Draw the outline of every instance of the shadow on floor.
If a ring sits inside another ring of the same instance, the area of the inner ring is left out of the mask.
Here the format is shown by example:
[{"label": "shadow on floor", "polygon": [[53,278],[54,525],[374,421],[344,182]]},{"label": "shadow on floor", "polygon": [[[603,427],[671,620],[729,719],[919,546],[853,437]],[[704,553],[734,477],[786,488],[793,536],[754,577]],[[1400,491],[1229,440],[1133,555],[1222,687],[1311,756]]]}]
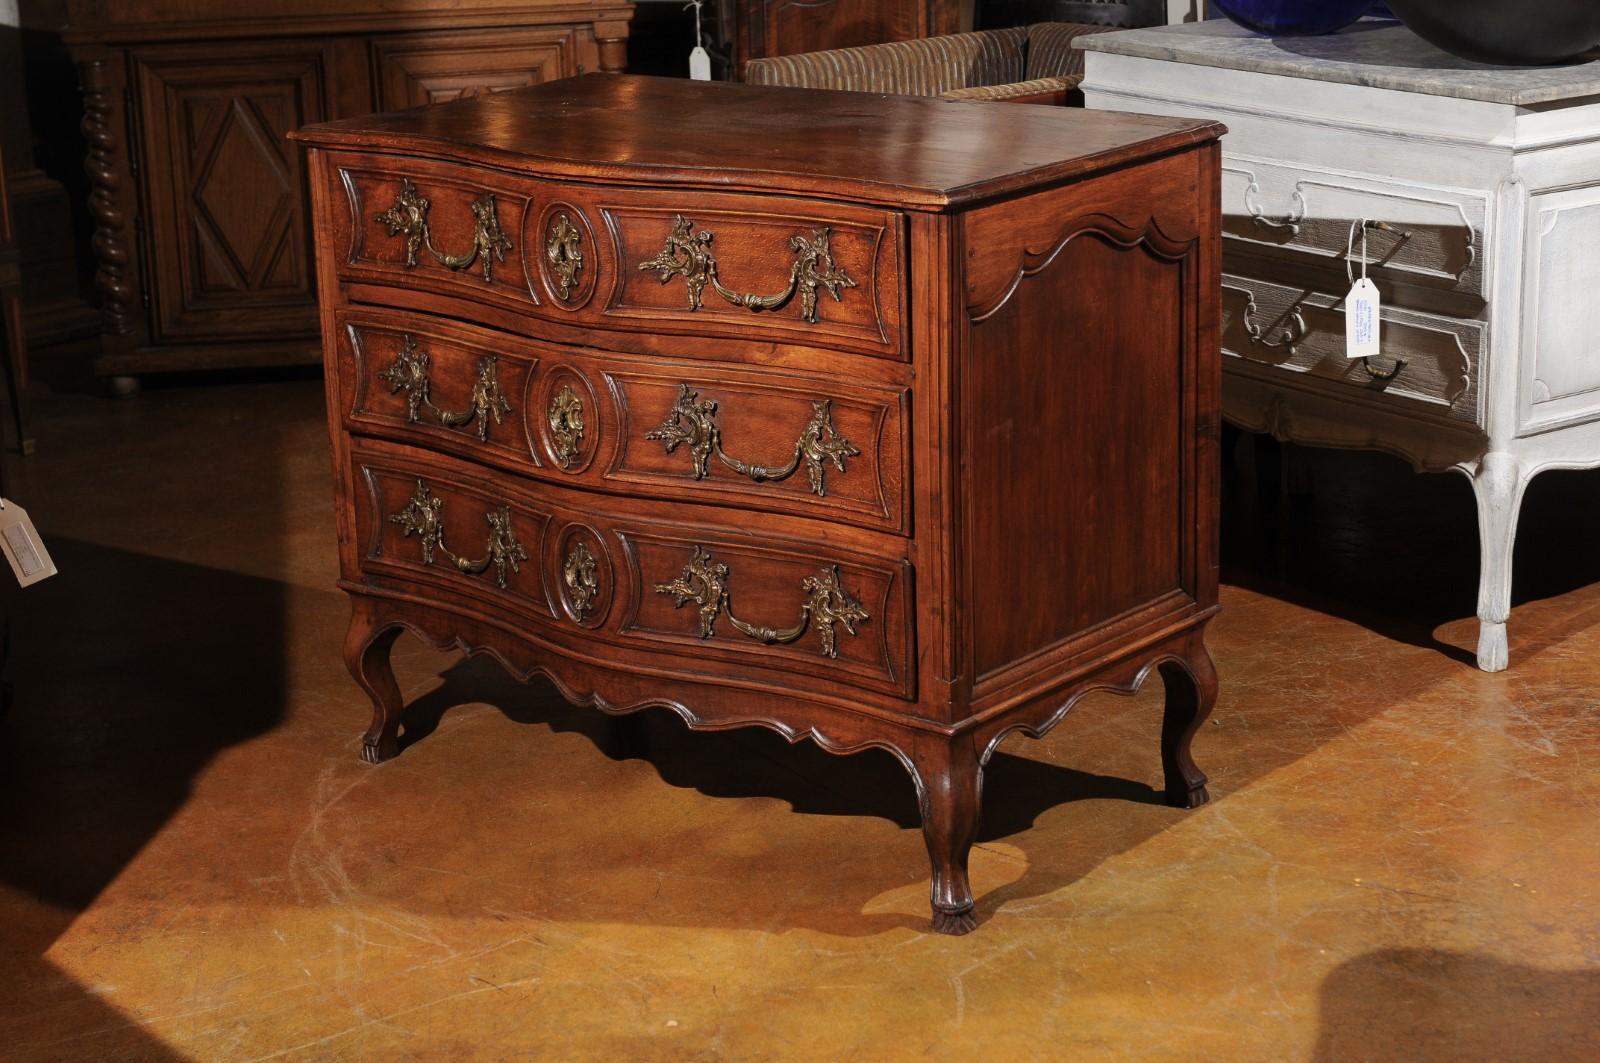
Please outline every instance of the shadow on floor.
[{"label": "shadow on floor", "polygon": [[[583,734],[610,759],[646,759],[668,785],[695,789],[713,798],[767,797],[786,801],[798,815],[877,816],[908,830],[921,830],[921,819],[909,773],[892,755],[877,748],[846,756],[834,755],[807,741],[791,746],[784,737],[760,727],[693,733],[668,710],[651,710],[615,718],[566,702],[551,684],[540,680],[524,686],[508,676],[489,658],[466,659],[444,672],[444,684],[409,704],[400,741],[401,751],[432,734],[452,706],[488,700],[516,723],[546,726],[555,732]],[[1005,838],[1030,830],[1041,813],[1075,800],[1101,799],[1165,805],[1164,796],[1147,784],[1075,770],[997,751],[985,771],[984,812],[979,843]],[[761,782],[719,770],[739,757],[759,757],[778,769]],[[1151,764],[1158,764],[1158,735],[1150,737]]]},{"label": "shadow on floor", "polygon": [[[619,719],[570,705],[543,679],[524,685],[502,671],[491,658],[466,658],[442,672],[443,684],[411,702],[402,730],[400,764],[409,748],[434,735],[445,715],[461,705],[488,704],[519,724],[584,735],[605,757],[646,761],[664,783],[715,798],[774,799],[787,803],[795,816],[875,817],[894,823],[906,837],[891,849],[865,842],[845,825],[829,860],[882,864],[884,872],[865,877],[874,893],[927,876],[919,813],[909,774],[893,756],[878,749],[841,757],[806,742],[791,746],[782,736],[758,727],[722,732],[692,733],[674,713],[655,709]],[[1027,859],[1020,879],[979,893],[980,920],[1011,900],[1051,895],[1081,878],[1102,863],[1196,814],[1167,807],[1163,795],[1144,782],[1086,771],[1000,750],[986,768],[980,843],[1003,840]],[[887,913],[865,915],[873,896],[841,893],[833,903],[782,913],[789,926],[848,936],[874,935],[896,927],[926,930],[926,918]],[[1073,712],[1114,713],[1125,706],[1137,711],[1147,777],[1159,777],[1160,680],[1152,676],[1148,693],[1136,699],[1096,693]],[[749,918],[751,927],[771,928],[764,911],[744,912],[721,896],[706,896],[702,910],[677,910],[669,921],[729,927]],[[765,854],[760,872],[769,882],[814,879],[815,850],[798,844]],[[1083,821],[1062,810],[1078,802],[1106,802],[1107,809],[1089,813],[1095,824],[1093,845],[1061,835]],[[1233,774],[1237,784],[1278,767],[1278,758],[1265,755]],[[1072,719],[1045,739],[1071,741]],[[1103,742],[1082,748],[1081,755],[1091,761],[1106,751]],[[630,912],[618,910],[600,917],[628,920]],[[1048,812],[1054,822],[1035,830]]]},{"label": "shadow on floor", "polygon": [[[49,985],[52,1008],[64,1015],[63,1036],[124,1028],[95,1044],[118,1059],[161,1060],[175,1057],[48,962],[44,953],[188,800],[192,781],[219,752],[276,726],[284,708],[284,601],[282,584],[54,537],[48,542],[61,575],[19,593],[13,588],[6,604],[12,635],[9,677],[15,688],[15,701],[0,731],[0,876],[1,885],[37,900],[26,923],[0,926],[0,949],[9,977],[28,984],[36,1002],[40,984]],[[65,1046],[52,1058],[76,1058]]]},{"label": "shadow on floor", "polygon": [[1587,1063],[1600,1057],[1600,970],[1542,970],[1478,954],[1420,949],[1394,949],[1373,952],[1343,963],[1326,978],[1321,989],[1319,1036],[1313,1060],[1318,1063],[1503,1063],[1514,1059],[1552,1063]]},{"label": "shadow on floor", "polygon": [[[1474,664],[1475,621],[1465,630],[1468,646],[1449,645],[1436,636],[1441,625],[1476,616],[1479,558],[1476,506],[1469,479],[1458,473],[1416,473],[1409,464],[1383,453],[1296,447],[1245,433],[1223,478],[1222,574],[1224,582],[1361,625],[1397,642],[1431,649],[1464,663]],[[1600,470],[1555,471],[1535,477],[1524,500],[1515,551],[1513,606],[1555,597],[1600,580],[1600,554],[1591,547],[1600,530]],[[1542,645],[1524,639],[1514,652],[1517,660],[1528,660]],[[1287,466],[1282,478],[1295,486],[1294,493],[1280,492],[1278,460]],[[1517,619],[1512,615],[1512,637],[1517,640]]]}]

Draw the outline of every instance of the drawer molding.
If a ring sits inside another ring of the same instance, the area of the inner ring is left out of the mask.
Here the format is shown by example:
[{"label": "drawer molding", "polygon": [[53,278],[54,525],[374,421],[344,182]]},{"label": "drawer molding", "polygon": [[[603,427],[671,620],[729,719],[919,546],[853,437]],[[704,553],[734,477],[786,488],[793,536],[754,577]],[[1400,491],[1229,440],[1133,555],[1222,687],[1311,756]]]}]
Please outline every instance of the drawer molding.
[{"label": "drawer molding", "polygon": [[1472,424],[1481,423],[1480,380],[1485,337],[1482,323],[1384,306],[1382,311],[1383,365],[1374,367],[1368,360],[1346,358],[1343,300],[1326,294],[1225,273],[1222,288],[1224,373],[1231,375],[1241,363],[1287,382],[1290,374],[1311,386],[1336,392],[1351,400],[1408,406],[1416,412]]},{"label": "drawer molding", "polygon": [[403,336],[402,346],[391,365],[376,374],[379,379],[389,385],[390,394],[406,391],[408,423],[419,424],[421,409],[424,405],[445,428],[456,428],[475,424],[479,442],[487,442],[490,421],[497,425],[514,410],[503,394],[498,379],[498,357],[491,353],[479,358],[469,406],[464,410],[452,411],[439,407],[431,399],[431,357],[418,346],[414,336],[408,333]]},{"label": "drawer molding", "polygon": [[786,287],[772,294],[741,293],[725,286],[719,277],[717,262],[711,248],[715,235],[709,230],[693,231],[696,223],[681,213],[675,215],[671,229],[659,254],[638,264],[638,270],[654,272],[662,284],[670,283],[674,276],[684,277],[690,311],[701,309],[703,292],[708,282],[726,302],[756,312],[782,309],[799,292],[801,303],[801,318],[808,323],[817,324],[818,288],[824,288],[840,303],[845,289],[858,287],[857,282],[835,263],[831,245],[831,226],[812,228],[809,238],[802,233],[790,236],[788,246],[794,257]]},{"label": "drawer molding", "polygon": [[523,256],[529,293],[541,286],[548,297],[548,305],[569,314],[584,310],[593,298],[606,264],[601,261],[600,248],[588,216],[582,209],[564,197],[551,200],[536,214],[530,209],[527,216],[528,229],[524,232],[524,246],[542,245],[542,254]]},{"label": "drawer molding", "polygon": [[[1481,296],[1484,279],[1480,260],[1486,211],[1481,199],[1451,190],[1304,166],[1293,167],[1269,161],[1233,156],[1223,163],[1225,213],[1250,220],[1246,227],[1224,225],[1224,236],[1230,241],[1285,249],[1320,260],[1343,261],[1348,269],[1352,255],[1344,233],[1362,222],[1383,223],[1395,237],[1370,264],[1375,271]],[[1264,202],[1263,185],[1272,185],[1287,194],[1285,212],[1275,215]]]},{"label": "drawer molding", "polygon": [[401,527],[404,538],[416,536],[420,543],[422,560],[425,565],[434,565],[435,554],[442,554],[458,572],[469,575],[483,574],[493,565],[497,587],[508,588],[508,570],[520,572],[520,563],[528,559],[527,551],[512,531],[510,506],[501,505],[485,513],[490,528],[483,558],[475,561],[452,552],[444,542],[443,519],[443,501],[433,494],[426,481],[419,478],[413,495],[404,508],[385,519]]},{"label": "drawer molding", "polygon": [[861,456],[861,451],[837,430],[832,419],[832,399],[812,400],[813,416],[801,431],[787,465],[775,467],[745,462],[730,456],[723,450],[720,429],[716,422],[718,403],[714,400],[701,400],[692,385],[682,382],[677,400],[662,423],[644,434],[644,439],[662,442],[667,453],[674,453],[680,445],[687,445],[695,481],[707,478],[709,457],[714,453],[728,468],[758,483],[784,481],[805,464],[812,493],[826,498],[826,463],[831,462],[840,474],[846,473],[845,458]]},{"label": "drawer molding", "polygon": [[655,593],[672,596],[676,609],[693,600],[697,606],[700,639],[712,639],[717,618],[724,613],[735,630],[765,645],[794,643],[800,639],[814,621],[824,655],[837,660],[838,652],[835,625],[842,624],[850,635],[857,635],[857,623],[870,620],[870,615],[857,599],[840,585],[838,564],[830,564],[821,569],[820,575],[804,577],[801,590],[806,594],[799,621],[793,626],[781,629],[750,624],[733,615],[728,585],[731,573],[728,565],[714,561],[709,549],[695,544],[690,560],[674,580],[654,585]]},{"label": "drawer molding", "polygon": [[417,267],[419,251],[425,248],[439,264],[452,271],[464,271],[479,261],[483,282],[493,284],[493,267],[496,262],[503,263],[512,246],[499,221],[497,200],[494,192],[484,192],[471,203],[470,208],[474,218],[473,242],[470,248],[458,254],[443,253],[434,245],[428,218],[431,202],[421,195],[409,177],[403,177],[401,189],[392,205],[374,216],[374,220],[383,224],[391,238],[404,235],[406,242],[405,266],[409,269]]},{"label": "drawer molding", "polygon": [[545,552],[547,587],[553,588],[558,619],[562,614],[574,624],[587,629],[598,629],[604,624],[616,595],[616,572],[615,559],[604,535],[588,523],[574,521],[566,524],[550,540]]}]

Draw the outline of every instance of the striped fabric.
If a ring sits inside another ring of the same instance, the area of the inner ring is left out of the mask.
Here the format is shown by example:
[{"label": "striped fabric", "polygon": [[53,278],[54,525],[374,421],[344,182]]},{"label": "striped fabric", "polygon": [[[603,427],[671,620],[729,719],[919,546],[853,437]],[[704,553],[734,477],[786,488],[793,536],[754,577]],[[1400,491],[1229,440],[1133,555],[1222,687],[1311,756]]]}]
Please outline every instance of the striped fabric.
[{"label": "striped fabric", "polygon": [[962,88],[1020,82],[1024,77],[1024,49],[1028,31],[1025,26],[762,59],[749,60],[744,71],[748,83],[930,96]]},{"label": "striped fabric", "polygon": [[1119,27],[1065,22],[1043,22],[1028,26],[1027,58],[1024,76],[1029,79],[1077,75],[1082,75],[1084,68],[1082,52],[1073,46],[1074,39],[1082,35],[1112,31]]},{"label": "striped fabric", "polygon": [[1083,79],[1081,74],[1062,77],[1048,77],[998,85],[966,87],[947,91],[938,95],[940,99],[956,101],[1002,101],[1059,92],[1064,94],[1078,87]]}]

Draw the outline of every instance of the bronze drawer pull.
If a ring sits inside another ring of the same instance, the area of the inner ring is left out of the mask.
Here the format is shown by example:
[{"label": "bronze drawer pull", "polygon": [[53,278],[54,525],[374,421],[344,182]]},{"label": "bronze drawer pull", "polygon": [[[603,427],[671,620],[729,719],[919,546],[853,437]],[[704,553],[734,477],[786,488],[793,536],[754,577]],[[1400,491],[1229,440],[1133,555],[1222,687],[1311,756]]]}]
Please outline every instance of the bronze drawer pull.
[{"label": "bronze drawer pull", "polygon": [[656,272],[661,283],[666,285],[675,275],[685,278],[691,311],[700,309],[703,290],[708,283],[728,302],[755,311],[780,309],[799,291],[801,299],[801,318],[809,323],[817,323],[818,287],[824,288],[838,301],[842,301],[842,289],[858,287],[856,281],[834,262],[831,246],[831,228],[826,226],[811,230],[811,235],[797,234],[790,237],[789,248],[794,254],[787,286],[774,294],[764,295],[737,292],[724,286],[719,277],[717,264],[710,247],[714,234],[709,231],[692,232],[695,222],[680,214],[675,216],[672,229],[661,251],[653,258],[637,264],[640,270]]},{"label": "bronze drawer pull", "polygon": [[442,500],[434,496],[424,480],[418,479],[415,493],[403,510],[388,517],[388,521],[401,527],[406,538],[416,535],[420,541],[423,564],[432,565],[436,551],[444,556],[457,571],[471,575],[483,573],[493,564],[497,586],[503,589],[508,585],[507,569],[520,572],[520,562],[527,560],[528,554],[512,532],[510,508],[503,505],[485,514],[490,527],[485,557],[476,561],[454,554],[443,542]]},{"label": "bronze drawer pull", "polygon": [[500,226],[495,193],[486,192],[473,201],[471,208],[475,221],[472,246],[464,253],[453,255],[439,251],[433,244],[428,217],[430,201],[419,194],[410,178],[403,178],[401,190],[392,206],[374,216],[375,220],[384,224],[390,237],[404,235],[406,239],[406,268],[414,268],[418,263],[418,252],[425,247],[438,263],[453,271],[465,270],[481,258],[481,272],[484,282],[493,283],[493,263],[502,262],[513,245]]},{"label": "bronze drawer pull", "polygon": [[1289,319],[1281,338],[1270,340],[1266,338],[1266,332],[1255,319],[1258,307],[1253,293],[1246,292],[1247,301],[1242,320],[1243,327],[1253,342],[1260,346],[1271,349],[1285,349],[1291,357],[1297,354],[1298,344],[1306,338],[1309,328],[1298,306],[1294,307],[1288,315]]},{"label": "bronze drawer pull", "polygon": [[727,564],[713,561],[707,548],[696,545],[690,561],[675,580],[654,585],[656,593],[671,595],[678,609],[692,600],[698,605],[700,638],[709,640],[714,634],[714,625],[720,613],[726,610],[729,621],[741,633],[764,644],[788,644],[797,641],[815,621],[823,653],[830,658],[838,658],[834,624],[842,624],[851,635],[857,635],[857,622],[869,620],[870,616],[857,599],[839,585],[838,565],[828,565],[819,575],[803,578],[802,589],[807,596],[798,623],[788,629],[778,629],[746,623],[732,614],[727,585],[730,573]]},{"label": "bronze drawer pull", "polygon": [[1267,214],[1255,197],[1261,193],[1258,181],[1252,176],[1244,192],[1244,203],[1248,213],[1256,224],[1268,228],[1284,229],[1288,231],[1291,238],[1298,238],[1309,207],[1302,188],[1296,187],[1292,197],[1290,212],[1284,216],[1275,217]]},{"label": "bronze drawer pull", "polygon": [[1399,375],[1408,365],[1405,359],[1397,359],[1393,367],[1387,370],[1377,370],[1372,367],[1370,359],[1363,358],[1359,360],[1366,373],[1375,381],[1390,381]]},{"label": "bronze drawer pull", "polygon": [[846,471],[845,458],[859,456],[861,452],[836,430],[831,413],[831,399],[813,401],[813,416],[800,433],[791,458],[785,466],[775,468],[741,461],[730,456],[722,449],[719,428],[716,422],[717,404],[715,400],[700,401],[691,384],[680,384],[679,396],[661,425],[645,433],[645,439],[663,442],[667,453],[673,453],[679,445],[688,444],[695,480],[706,478],[709,456],[714,452],[724,465],[758,483],[788,479],[804,462],[813,494],[826,497],[826,462],[831,462],[842,475]]},{"label": "bronze drawer pull", "polygon": [[408,423],[418,423],[421,406],[426,406],[444,427],[461,427],[476,422],[478,440],[487,441],[490,418],[498,426],[504,416],[512,412],[512,407],[502,394],[497,377],[497,356],[489,354],[479,359],[469,407],[461,411],[448,411],[440,408],[431,400],[430,357],[417,346],[415,338],[407,334],[393,364],[376,375],[389,385],[391,394],[406,391]]}]

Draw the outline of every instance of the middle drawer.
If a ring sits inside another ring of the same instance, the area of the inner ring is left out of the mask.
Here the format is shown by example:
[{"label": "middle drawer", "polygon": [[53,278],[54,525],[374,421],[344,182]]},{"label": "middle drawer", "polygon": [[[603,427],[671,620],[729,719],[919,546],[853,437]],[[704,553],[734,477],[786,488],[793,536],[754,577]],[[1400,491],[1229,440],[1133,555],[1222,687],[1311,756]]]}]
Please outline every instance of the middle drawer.
[{"label": "middle drawer", "polygon": [[346,426],[577,486],[630,495],[759,509],[909,535],[909,391],[901,387],[718,364],[664,362],[542,344],[413,314],[341,310],[330,372],[338,372]]}]

